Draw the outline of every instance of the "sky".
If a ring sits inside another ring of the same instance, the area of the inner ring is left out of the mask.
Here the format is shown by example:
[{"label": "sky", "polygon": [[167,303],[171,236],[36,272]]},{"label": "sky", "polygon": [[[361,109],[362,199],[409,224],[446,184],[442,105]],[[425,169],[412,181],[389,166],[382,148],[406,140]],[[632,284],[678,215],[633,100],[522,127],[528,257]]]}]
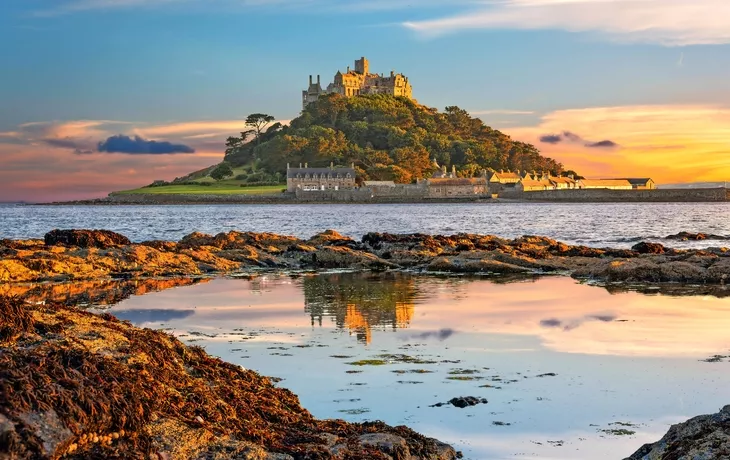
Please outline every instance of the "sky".
[{"label": "sky", "polygon": [[730,2],[724,0],[206,0],[3,0],[0,4],[0,57],[3,61],[0,79],[0,201],[45,201],[101,197],[112,191],[138,187],[159,179],[169,180],[222,161],[225,138],[244,130],[243,121],[249,113],[265,112],[284,122],[298,116],[309,75],[321,75],[325,84],[361,56],[367,56],[374,73],[401,72],[409,77],[418,103],[439,109],[455,104],[515,139],[535,144],[542,152],[587,177],[651,177],[659,183],[730,180]]}]

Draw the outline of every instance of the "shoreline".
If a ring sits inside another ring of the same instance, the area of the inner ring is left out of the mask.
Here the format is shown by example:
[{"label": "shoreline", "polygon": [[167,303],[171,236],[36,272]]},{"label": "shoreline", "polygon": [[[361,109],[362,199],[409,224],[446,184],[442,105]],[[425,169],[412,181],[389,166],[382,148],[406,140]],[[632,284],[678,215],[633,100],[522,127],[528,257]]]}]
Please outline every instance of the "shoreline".
[{"label": "shoreline", "polygon": [[[303,459],[313,451],[325,458],[438,460],[460,458],[452,447],[403,427],[392,427],[379,422],[354,423],[313,419],[292,392],[275,386],[269,378],[209,356],[201,348],[185,345],[165,332],[139,328],[105,313],[97,315],[64,305],[71,299],[117,301],[124,296],[208,281],[216,276],[249,272],[314,273],[345,269],[376,272],[399,271],[413,274],[511,277],[570,276],[612,289],[665,290],[673,295],[697,295],[700,288],[711,295],[725,296],[730,267],[729,249],[673,250],[654,243],[639,243],[632,249],[600,249],[566,245],[543,237],[529,236],[508,240],[486,235],[400,235],[369,233],[359,242],[329,230],[305,240],[267,233],[190,234],[179,241],[150,241],[135,244],[116,232],[83,230],[54,230],[42,240],[0,240],[0,295],[0,310],[0,382],[30,382],[20,386],[0,386],[6,404],[0,407],[0,439],[17,459],[32,451],[40,458],[129,458],[130,454],[144,453],[158,459],[236,458],[278,460]],[[630,459],[640,459],[653,449],[676,452],[689,446],[698,451],[715,448],[689,435],[697,432],[695,418],[669,432],[672,441],[643,446]],[[42,288],[21,301],[22,291],[1,288],[34,284]],[[69,298],[45,298],[57,285]],[[92,287],[116,285],[110,292],[93,295]],[[49,380],[59,388],[51,397],[44,392]],[[55,285],[45,281],[78,281],[76,288],[68,291],[69,283]],[[711,433],[705,418],[699,418],[703,432]],[[708,237],[704,235],[680,234],[675,237]],[[27,280],[10,281],[9,273]],[[76,360],[70,372],[66,360]],[[87,407],[73,401],[90,401]],[[696,288],[686,284],[695,279]]]},{"label": "shoreline", "polygon": [[276,386],[272,379],[209,355],[200,347],[186,345],[165,332],[138,328],[109,314],[96,314],[59,304],[29,304],[14,298],[0,297],[0,456],[19,459],[152,458],[161,460],[200,459],[296,460],[306,458],[452,460],[462,457],[451,446],[421,435],[403,426],[393,427],[381,422],[349,423],[342,420],[317,420],[300,405],[299,398],[290,391]]},{"label": "shoreline", "polygon": [[[395,270],[426,273],[449,273],[483,275],[562,275],[581,280],[609,283],[683,283],[724,286],[730,282],[730,250],[724,246],[702,249],[671,249],[658,243],[638,242],[630,249],[600,248],[568,245],[545,237],[525,236],[511,240],[489,235],[460,234],[447,236],[442,235],[367,233],[358,241],[330,229],[307,239],[269,233],[237,232],[220,233],[214,236],[196,232],[183,237],[180,241],[147,241],[134,244],[124,235],[104,230],[53,230],[45,235],[44,240],[0,240],[0,283],[20,282],[189,277],[267,270],[294,271],[316,271],[339,269],[382,271]],[[720,245],[730,240],[728,236],[682,233],[669,236],[676,239],[717,240]]]}]

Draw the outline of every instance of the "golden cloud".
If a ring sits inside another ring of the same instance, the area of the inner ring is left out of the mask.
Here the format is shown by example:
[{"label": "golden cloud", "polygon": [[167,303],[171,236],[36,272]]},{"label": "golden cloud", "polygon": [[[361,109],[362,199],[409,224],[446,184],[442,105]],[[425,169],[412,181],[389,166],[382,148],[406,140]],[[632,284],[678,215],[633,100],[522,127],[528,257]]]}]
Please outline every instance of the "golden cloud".
[{"label": "golden cloud", "polygon": [[[648,105],[644,106],[626,106],[562,110],[546,114],[537,126],[510,129],[509,134],[516,139],[533,143],[545,154],[562,162],[567,168],[574,169],[583,175],[592,177],[621,176],[650,177],[661,183],[704,181],[722,181],[730,179],[730,108],[698,105]],[[540,143],[540,137],[565,131],[578,134],[581,138],[595,140],[610,139],[621,147],[614,149],[601,149],[589,148],[581,143]]]}]

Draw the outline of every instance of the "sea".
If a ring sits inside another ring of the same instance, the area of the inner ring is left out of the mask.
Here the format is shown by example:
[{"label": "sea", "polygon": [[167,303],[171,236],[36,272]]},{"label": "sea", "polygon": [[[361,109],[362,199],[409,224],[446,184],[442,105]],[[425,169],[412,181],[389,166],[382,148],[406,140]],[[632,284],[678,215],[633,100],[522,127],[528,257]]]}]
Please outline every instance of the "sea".
[{"label": "sea", "polygon": [[233,230],[277,233],[306,238],[329,228],[357,239],[369,232],[447,234],[466,233],[490,234],[510,238],[526,235],[546,236],[566,243],[598,247],[629,247],[639,241],[659,241],[673,247],[703,247],[718,245],[717,241],[710,240],[697,242],[663,241],[666,236],[684,231],[730,236],[730,202],[718,203],[597,203],[561,204],[549,203],[421,204],[377,204],[224,205],[114,206],[66,206],[0,205],[0,239],[42,238],[45,233],[56,228],[106,229],[122,233],[135,242],[154,239],[177,240],[194,231],[214,234]]},{"label": "sea", "polygon": [[[623,459],[645,443],[659,440],[671,425],[697,415],[715,412],[730,401],[730,288],[674,285],[637,286],[584,282],[561,276],[498,277],[434,276],[400,272],[370,273],[336,271],[320,273],[245,273],[201,279],[187,285],[160,282],[160,287],[109,302],[93,301],[78,305],[99,312],[110,312],[137,325],[167,331],[188,344],[203,346],[210,354],[274,378],[276,385],[293,390],[313,416],[358,421],[381,420],[393,425],[404,425],[453,445],[468,459]],[[629,247],[639,241],[657,241],[672,247],[730,246],[724,240],[676,241],[664,237],[684,231],[730,236],[730,204],[528,204],[496,203],[441,205],[112,206],[0,206],[0,238],[38,238],[53,228],[100,228],[118,231],[137,241],[156,239],[176,240],[191,232],[264,231],[308,237],[328,228],[356,238],[368,232],[453,234],[463,232],[513,237],[525,234],[543,235],[569,243],[600,247]],[[115,288],[109,283],[67,283],[51,287],[56,295]],[[440,404],[464,395],[485,399],[486,403],[464,408]],[[31,292],[50,292],[47,284],[27,284],[13,289]]]}]

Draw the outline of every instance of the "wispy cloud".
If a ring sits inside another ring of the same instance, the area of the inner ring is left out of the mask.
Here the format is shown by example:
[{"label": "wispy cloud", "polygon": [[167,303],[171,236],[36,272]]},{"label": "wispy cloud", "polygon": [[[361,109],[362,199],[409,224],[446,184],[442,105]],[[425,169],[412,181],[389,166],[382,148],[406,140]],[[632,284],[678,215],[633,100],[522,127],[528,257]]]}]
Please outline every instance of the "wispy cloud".
[{"label": "wispy cloud", "polygon": [[583,32],[596,33],[615,41],[652,43],[671,46],[730,43],[730,2],[726,0],[503,0],[487,0],[479,7],[453,15],[430,20],[406,22],[404,26],[426,36],[435,36],[472,29],[560,30],[571,32]]}]

